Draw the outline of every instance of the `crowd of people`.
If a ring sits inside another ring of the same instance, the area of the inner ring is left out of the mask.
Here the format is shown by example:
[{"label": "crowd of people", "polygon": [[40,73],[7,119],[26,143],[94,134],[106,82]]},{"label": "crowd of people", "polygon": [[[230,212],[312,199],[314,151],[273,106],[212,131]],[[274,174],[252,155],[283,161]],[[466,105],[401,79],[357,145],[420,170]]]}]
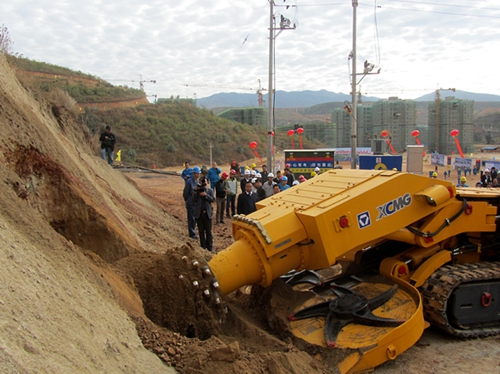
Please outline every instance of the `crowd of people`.
[{"label": "crowd of people", "polygon": [[[234,160],[228,172],[222,171],[214,161],[212,167],[204,170],[197,166],[191,167],[189,162],[185,162],[181,176],[185,182],[183,194],[187,212],[188,228],[188,233],[191,238],[200,240],[201,247],[209,251],[213,251],[212,223],[214,215],[214,209],[212,205],[215,201],[215,225],[225,224],[224,219],[231,219],[236,214],[248,215],[257,210],[256,203],[259,201],[281,192],[307,180],[302,174],[296,180],[288,165],[285,166],[283,176],[279,169],[275,175],[267,170],[267,165],[262,165],[262,170],[258,170],[256,164],[244,168],[243,174],[238,179],[239,169],[237,164]],[[320,168],[316,167],[312,176],[320,174]],[[198,237],[195,231],[198,227]]]},{"label": "crowd of people", "polygon": [[[479,179],[473,187],[500,188],[500,175],[494,166],[491,169],[487,168],[479,172]],[[469,186],[467,183],[467,177],[463,175],[463,176],[458,175],[458,182],[455,187],[460,187],[464,188]],[[438,174],[437,171],[432,171],[434,172],[430,173],[431,178],[438,178]],[[445,175],[445,179],[450,178],[451,171],[448,171]]]}]

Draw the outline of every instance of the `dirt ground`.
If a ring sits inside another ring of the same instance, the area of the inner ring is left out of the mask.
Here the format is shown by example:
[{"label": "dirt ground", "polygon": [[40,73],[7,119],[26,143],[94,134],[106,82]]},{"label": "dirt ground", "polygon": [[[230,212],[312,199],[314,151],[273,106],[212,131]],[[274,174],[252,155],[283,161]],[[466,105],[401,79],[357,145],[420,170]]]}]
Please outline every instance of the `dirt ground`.
[{"label": "dirt ground", "polygon": [[[212,280],[200,271],[212,254],[200,248],[199,243],[188,238],[182,192],[183,183],[179,176],[145,172],[126,173],[109,167],[90,145],[90,136],[70,113],[45,100],[18,83],[0,54],[0,179],[0,311],[0,373],[238,373],[305,374],[338,372],[336,364],[346,355],[342,351],[311,346],[292,337],[283,324],[291,302],[296,297],[284,283],[277,281],[267,290],[257,287],[245,288],[222,298],[210,286]],[[416,345],[393,361],[380,366],[376,371],[382,373],[495,373],[500,372],[500,338],[458,341],[429,328]],[[232,243],[231,221],[227,219],[224,225],[214,226],[215,251],[222,250]]]}]

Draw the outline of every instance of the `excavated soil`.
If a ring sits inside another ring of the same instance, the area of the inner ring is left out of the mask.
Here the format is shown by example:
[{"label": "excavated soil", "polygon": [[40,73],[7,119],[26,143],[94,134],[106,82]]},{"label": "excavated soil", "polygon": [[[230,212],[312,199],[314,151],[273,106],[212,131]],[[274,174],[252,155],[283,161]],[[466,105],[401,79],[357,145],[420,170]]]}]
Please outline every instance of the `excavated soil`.
[{"label": "excavated soil", "polygon": [[[0,54],[0,179],[0,311],[0,373],[260,373],[285,374],[337,373],[336,364],[348,353],[309,345],[291,336],[287,329],[286,317],[303,296],[279,280],[267,289],[255,286],[242,289],[222,298],[213,287],[210,275],[203,272],[203,267],[212,255],[187,236],[186,214],[182,198],[182,181],[179,176],[145,172],[125,173],[111,168],[97,156],[91,137],[66,109],[48,101],[19,84]],[[393,361],[376,369],[381,373],[427,373],[472,372],[496,373],[500,371],[500,337],[460,342],[429,329],[416,345]],[[215,252],[226,248],[232,241],[230,219],[214,228]]]}]

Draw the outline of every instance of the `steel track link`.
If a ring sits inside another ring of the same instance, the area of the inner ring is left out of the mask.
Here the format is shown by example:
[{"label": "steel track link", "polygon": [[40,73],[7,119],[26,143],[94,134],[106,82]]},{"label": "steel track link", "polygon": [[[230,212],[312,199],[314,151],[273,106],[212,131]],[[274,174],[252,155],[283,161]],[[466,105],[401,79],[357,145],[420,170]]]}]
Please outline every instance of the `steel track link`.
[{"label": "steel track link", "polygon": [[448,301],[454,289],[463,283],[475,282],[476,281],[500,280],[500,262],[483,262],[454,265],[448,265],[444,266],[433,273],[420,289],[423,301],[424,313],[426,320],[430,322],[435,326],[457,337],[464,338],[473,338],[490,336],[500,334],[500,325],[495,327],[476,327],[468,329],[460,329],[453,326],[449,323],[446,311]]}]

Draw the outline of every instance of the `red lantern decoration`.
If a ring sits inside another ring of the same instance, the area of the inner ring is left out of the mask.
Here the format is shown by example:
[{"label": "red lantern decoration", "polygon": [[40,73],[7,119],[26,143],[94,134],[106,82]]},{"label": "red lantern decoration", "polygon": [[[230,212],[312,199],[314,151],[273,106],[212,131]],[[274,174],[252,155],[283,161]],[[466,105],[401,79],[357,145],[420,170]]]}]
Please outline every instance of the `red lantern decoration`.
[{"label": "red lantern decoration", "polygon": [[256,149],[258,144],[256,143],[258,142],[253,141],[249,143],[249,147],[253,150],[255,155],[256,155],[256,158],[257,156],[262,163],[262,160]]},{"label": "red lantern decoration", "polygon": [[450,132],[450,136],[452,136],[453,137],[458,150],[461,157],[462,158],[464,158],[464,155],[460,145],[459,141],[457,137],[459,133],[460,132],[456,129],[455,129]]},{"label": "red lantern decoration", "polygon": [[303,149],[302,135],[304,131],[304,129],[302,128],[298,128],[296,131],[299,136],[300,145],[300,149]]},{"label": "red lantern decoration", "polygon": [[[416,143],[419,145],[421,145],[421,143],[418,137],[419,135],[419,130],[413,130],[411,134],[415,139]],[[423,152],[423,156],[425,156],[425,152]]]},{"label": "red lantern decoration", "polygon": [[295,146],[293,137],[295,133],[296,132],[292,129],[291,129],[287,131],[287,135],[290,137],[292,146],[292,149],[295,149]]},{"label": "red lantern decoration", "polygon": [[411,134],[415,139],[415,140],[418,145],[421,145],[421,143],[418,137],[419,135],[419,130],[414,130]]},{"label": "red lantern decoration", "polygon": [[385,138],[386,138],[386,142],[390,148],[392,153],[395,155],[396,153],[395,149],[394,149],[392,144],[391,143],[390,139],[388,138],[389,132],[387,130],[383,130],[381,133],[381,136]]}]

